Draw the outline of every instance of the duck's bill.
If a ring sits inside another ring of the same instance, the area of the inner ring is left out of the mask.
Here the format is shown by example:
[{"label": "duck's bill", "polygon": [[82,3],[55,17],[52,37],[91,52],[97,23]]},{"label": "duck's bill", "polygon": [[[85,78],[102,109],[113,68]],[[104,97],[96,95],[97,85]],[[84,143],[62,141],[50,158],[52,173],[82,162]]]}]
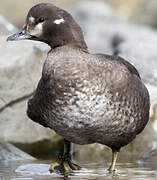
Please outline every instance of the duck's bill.
[{"label": "duck's bill", "polygon": [[15,41],[28,39],[32,39],[33,37],[33,36],[27,33],[25,29],[23,29],[23,30],[12,35],[7,38],[7,41]]}]

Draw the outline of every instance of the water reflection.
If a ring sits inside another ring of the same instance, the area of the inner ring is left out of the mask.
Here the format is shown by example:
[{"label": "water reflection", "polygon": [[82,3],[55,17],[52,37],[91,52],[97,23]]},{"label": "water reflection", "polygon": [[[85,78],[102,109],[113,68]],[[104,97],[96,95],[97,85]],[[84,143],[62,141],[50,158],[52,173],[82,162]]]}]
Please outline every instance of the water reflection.
[{"label": "water reflection", "polygon": [[[118,170],[113,174],[109,174],[107,170],[107,169],[104,168],[104,165],[95,163],[86,164],[82,170],[73,172],[68,178],[70,180],[145,180],[147,179],[152,180],[157,179],[157,171],[155,170],[145,162],[148,165],[144,167],[139,167],[142,165],[137,163],[117,164],[117,168]],[[0,180],[53,180],[62,180],[67,179],[56,173],[54,173],[50,174],[49,172],[50,162],[46,161],[27,161],[23,162],[0,162]],[[156,166],[157,168],[157,164],[156,162]]]}]

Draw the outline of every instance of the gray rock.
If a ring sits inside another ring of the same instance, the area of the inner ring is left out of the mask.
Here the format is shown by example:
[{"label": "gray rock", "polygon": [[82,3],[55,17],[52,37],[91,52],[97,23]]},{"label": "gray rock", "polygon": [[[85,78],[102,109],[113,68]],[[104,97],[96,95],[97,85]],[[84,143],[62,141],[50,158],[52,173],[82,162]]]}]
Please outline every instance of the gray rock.
[{"label": "gray rock", "polygon": [[17,173],[31,175],[44,175],[42,176],[46,175],[44,176],[49,175],[53,175],[49,172],[50,166],[51,165],[45,164],[24,164],[26,165],[22,165],[18,167],[15,171]]},{"label": "gray rock", "polygon": [[0,139],[4,141],[18,142],[25,143],[30,143],[45,139],[51,138],[53,141],[54,133],[52,130],[45,128],[35,123],[28,119],[26,115],[26,107],[27,101],[30,96],[35,89],[41,75],[41,70],[44,59],[45,60],[47,52],[50,48],[46,45],[41,43],[37,43],[29,41],[10,42],[6,42],[6,37],[1,37],[0,40],[0,74],[0,90],[1,94],[0,99]]},{"label": "gray rock", "polygon": [[141,77],[145,83],[147,83],[157,85],[157,56],[156,52],[157,48],[156,49],[157,37],[157,32],[156,32],[151,29],[144,27],[139,27],[133,26],[129,27],[127,24],[126,27],[121,33],[121,37],[122,35],[124,40],[118,45],[118,47],[119,55],[123,57],[133,64],[138,70],[140,73]]},{"label": "gray rock", "polygon": [[[80,25],[82,27],[85,38],[90,50],[94,52],[97,51],[99,52],[112,53],[112,48],[110,42],[112,38],[113,34],[113,31],[111,26],[115,23],[115,24],[119,24],[120,19],[110,6],[100,1],[91,1],[87,0],[85,1],[81,1],[72,12],[76,20]],[[110,29],[111,27],[111,31],[110,33]]]},{"label": "gray rock", "polygon": [[0,35],[6,35],[10,33],[15,33],[17,30],[17,28],[9,22],[2,16],[0,14]]},{"label": "gray rock", "polygon": [[35,160],[35,158],[22,151],[11,144],[9,143],[0,143],[0,161],[11,161],[26,160]]},{"label": "gray rock", "polygon": [[[74,12],[76,18],[82,27],[85,33],[85,38],[90,49],[95,52],[100,52],[110,54],[114,53],[115,50],[120,52],[120,55],[132,63],[137,68],[140,73],[142,78],[146,83],[157,84],[157,65],[156,61],[157,57],[156,49],[157,39],[157,32],[151,28],[129,24],[119,18],[118,17],[109,6],[102,2],[98,1],[99,2],[93,1],[82,1],[76,8]],[[116,50],[113,46],[113,40],[118,36],[121,40],[117,45]],[[149,66],[147,65],[149,61]]]}]

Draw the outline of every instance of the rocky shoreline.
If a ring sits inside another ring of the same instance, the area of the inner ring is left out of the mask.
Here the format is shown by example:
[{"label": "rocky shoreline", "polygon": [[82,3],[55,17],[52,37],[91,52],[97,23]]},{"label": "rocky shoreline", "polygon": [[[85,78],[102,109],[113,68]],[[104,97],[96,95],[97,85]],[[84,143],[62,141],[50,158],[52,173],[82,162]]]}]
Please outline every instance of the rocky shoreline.
[{"label": "rocky shoreline", "polygon": [[[134,159],[138,159],[151,150],[157,148],[157,113],[156,109],[157,101],[157,62],[156,46],[157,42],[157,31],[148,27],[130,24],[119,17],[110,6],[102,2],[90,1],[82,1],[71,11],[83,29],[87,43],[91,51],[110,54],[117,53],[133,64],[138,70],[150,93],[151,103],[151,116],[150,121],[144,132],[137,137],[131,144],[124,148],[122,154],[130,160],[134,157]],[[4,32],[0,34],[0,91],[0,140],[2,141],[16,143],[20,146],[20,144],[35,143],[39,141],[48,140],[52,142],[60,141],[60,138],[51,130],[43,127],[29,120],[26,114],[26,105],[27,101],[34,91],[41,74],[42,65],[46,57],[49,47],[45,44],[28,41],[14,42],[6,42],[6,35],[14,33],[16,31],[16,27],[15,27],[5,20],[5,24],[0,17],[0,33],[2,28]],[[102,156],[107,159],[108,150],[103,145],[75,146],[75,147],[76,154],[76,158],[83,159],[87,156],[87,160],[92,153],[92,159],[102,160]],[[8,23],[12,29],[8,29]],[[124,161],[121,155],[120,161]]]}]

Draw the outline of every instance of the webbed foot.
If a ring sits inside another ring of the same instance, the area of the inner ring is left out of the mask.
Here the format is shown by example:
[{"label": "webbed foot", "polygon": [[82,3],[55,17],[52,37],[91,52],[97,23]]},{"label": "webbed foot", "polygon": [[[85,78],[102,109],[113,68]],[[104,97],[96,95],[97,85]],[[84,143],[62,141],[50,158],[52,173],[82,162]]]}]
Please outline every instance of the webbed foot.
[{"label": "webbed foot", "polygon": [[49,171],[52,173],[53,172],[58,171],[62,174],[66,176],[69,175],[70,172],[71,174],[72,170],[80,170],[81,168],[81,167],[73,162],[72,161],[70,156],[62,155],[64,156],[59,157],[57,161],[51,164]]}]

